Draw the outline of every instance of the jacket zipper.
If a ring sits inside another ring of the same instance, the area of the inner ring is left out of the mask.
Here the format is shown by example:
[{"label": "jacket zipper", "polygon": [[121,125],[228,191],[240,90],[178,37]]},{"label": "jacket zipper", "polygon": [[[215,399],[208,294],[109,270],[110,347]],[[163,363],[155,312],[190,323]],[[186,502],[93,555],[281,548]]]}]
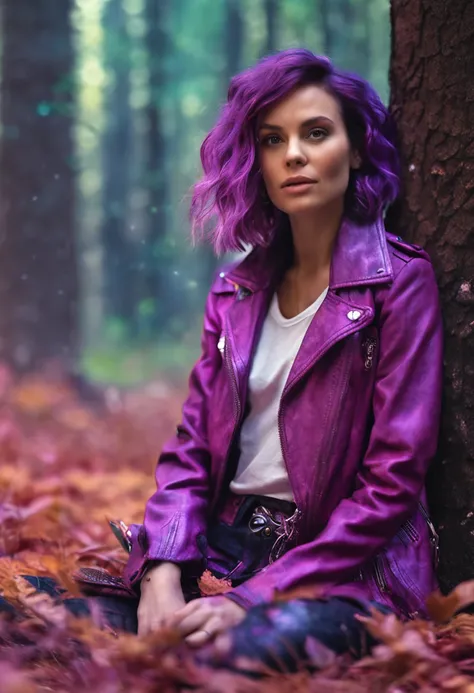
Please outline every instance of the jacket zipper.
[{"label": "jacket zipper", "polygon": [[241,405],[238,390],[237,380],[232,363],[232,358],[231,360],[228,344],[228,340],[226,337],[224,348],[224,361],[226,365],[230,378],[232,384],[232,388],[234,407],[235,419],[234,430],[233,434],[234,436],[241,413]]},{"label": "jacket zipper", "polygon": [[[283,435],[283,430],[281,424],[281,417],[283,413],[284,404],[282,404],[277,418],[278,430],[283,459],[289,480],[291,479],[287,462],[287,453],[285,439]],[[296,506],[295,514],[294,529],[293,542],[296,546],[302,512],[299,508],[299,499],[298,499],[290,481],[290,486],[291,486]]]},{"label": "jacket zipper", "polygon": [[419,505],[420,511],[428,527],[430,534],[430,542],[432,546],[433,550],[433,556],[435,570],[438,566],[439,562],[439,536],[435,528],[423,503],[420,500]]},{"label": "jacket zipper", "polygon": [[388,583],[387,576],[384,565],[384,555],[383,553],[376,556],[374,560],[374,577],[376,585],[378,588],[382,599],[384,599],[386,594],[389,595],[390,600],[400,611],[403,614],[408,618],[414,618],[418,616],[418,612],[410,612],[407,605],[396,593],[392,591]]},{"label": "jacket zipper", "polygon": [[412,542],[416,542],[419,538],[419,534],[412,521],[409,518],[402,526],[398,533],[406,536],[408,540]]},{"label": "jacket zipper", "polygon": [[[374,560],[374,578],[377,586],[382,594],[390,591],[384,567],[383,556],[378,554]],[[437,567],[439,548],[439,538],[433,524],[430,519],[427,511],[422,502],[419,502],[420,511],[424,519],[427,524],[431,534],[430,541],[433,547],[435,556],[435,568]],[[410,519],[409,520],[406,521],[401,530],[410,540],[415,541],[419,538],[419,534]]]},{"label": "jacket zipper", "polygon": [[218,487],[220,489],[223,475],[227,472],[231,453],[233,448],[236,435],[241,417],[241,404],[238,389],[237,378],[235,374],[228,344],[229,341],[226,335],[224,347],[224,361],[232,384],[232,388],[234,408],[234,424],[226,457]]},{"label": "jacket zipper", "polygon": [[[286,469],[288,474],[288,467],[283,434],[282,430],[281,419],[283,415],[285,404],[282,402],[280,409],[278,420],[278,428],[281,446]],[[329,440],[326,448],[328,449],[332,448],[332,445],[337,428],[336,422],[332,427]],[[350,367],[352,361],[346,368],[343,384],[343,393],[346,391]],[[295,525],[296,530],[294,534],[297,534],[298,528],[298,524],[301,520],[301,512],[298,508],[298,500],[294,493],[297,507],[298,516]],[[315,366],[313,362],[312,364],[304,369],[300,375],[299,379],[303,378],[310,369]],[[283,397],[286,393],[286,386],[282,396]],[[340,402],[342,399],[343,395],[341,395]],[[319,497],[321,497],[322,492],[321,492]],[[289,474],[287,475],[291,478]]]},{"label": "jacket zipper", "polygon": [[[354,349],[352,349],[350,356],[351,357],[346,359],[346,367],[342,384],[341,393],[338,402],[338,408],[340,408],[341,404],[345,398],[349,380],[349,374],[353,363]],[[327,465],[334,446],[334,442],[338,426],[338,421],[334,421],[326,447],[326,451],[323,460],[323,465]],[[319,498],[322,498],[322,490],[319,493]]]},{"label": "jacket zipper", "polygon": [[[229,337],[224,329],[223,336],[224,338],[222,352],[223,360],[231,382],[234,408],[234,424],[226,456],[217,486],[220,492],[224,476],[228,470],[230,456],[233,449],[236,436],[242,415],[242,408],[238,390],[238,383],[233,364],[229,347]],[[233,285],[236,289],[236,294],[234,300],[241,300],[252,293],[251,290],[236,284]]]},{"label": "jacket zipper", "polygon": [[388,585],[381,556],[376,556],[374,560],[374,574],[376,583],[379,589],[383,593],[388,593]]},{"label": "jacket zipper", "polygon": [[372,368],[373,364],[374,357],[377,344],[377,339],[373,337],[368,337],[363,344],[363,348],[365,353],[364,366],[366,370],[370,370]]}]

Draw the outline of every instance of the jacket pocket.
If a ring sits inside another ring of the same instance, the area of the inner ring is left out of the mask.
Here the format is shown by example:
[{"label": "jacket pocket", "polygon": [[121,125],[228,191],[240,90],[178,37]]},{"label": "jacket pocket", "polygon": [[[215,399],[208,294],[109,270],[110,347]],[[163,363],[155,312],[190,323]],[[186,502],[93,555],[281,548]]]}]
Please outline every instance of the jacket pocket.
[{"label": "jacket pocket", "polygon": [[[418,510],[428,531],[429,539],[432,551],[433,565],[435,569],[438,567],[439,557],[439,536],[433,524],[426,508],[422,502],[420,501],[418,505]],[[403,543],[416,542],[420,540],[420,532],[412,518],[408,519],[401,528],[397,534],[397,536]]]},{"label": "jacket pocket", "polygon": [[434,570],[438,543],[438,536],[423,504],[420,503],[417,512],[404,523],[388,546],[374,558],[367,568],[367,575],[370,579],[377,599],[385,604],[392,605],[406,617],[411,618],[425,612],[426,599],[436,586],[436,582]]},{"label": "jacket pocket", "polygon": [[418,531],[415,526],[412,520],[408,519],[402,526],[397,535],[403,543],[409,542],[417,542],[420,536]]},{"label": "jacket pocket", "polygon": [[372,574],[377,596],[376,601],[395,609],[403,616],[408,619],[418,615],[420,603],[420,595],[413,591],[412,586],[407,584],[400,574],[394,568],[386,552],[382,552],[374,558],[372,566]]}]

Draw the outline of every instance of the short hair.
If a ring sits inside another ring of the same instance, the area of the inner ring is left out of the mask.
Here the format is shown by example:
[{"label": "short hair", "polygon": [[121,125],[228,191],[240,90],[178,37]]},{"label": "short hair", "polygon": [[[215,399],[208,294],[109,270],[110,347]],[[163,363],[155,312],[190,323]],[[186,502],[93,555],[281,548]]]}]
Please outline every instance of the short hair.
[{"label": "short hair", "polygon": [[[378,95],[368,82],[357,75],[336,69],[328,58],[315,55],[307,49],[289,49],[261,59],[258,63],[232,78],[227,99],[215,125],[206,137],[201,147],[201,159],[204,175],[194,186],[190,212],[193,240],[209,238],[217,254],[270,244],[283,216],[266,200],[263,178],[259,168],[257,148],[257,128],[260,115],[298,87],[314,84],[320,86],[337,99],[351,144],[360,153],[361,168],[351,171],[344,207],[344,215],[360,224],[373,222],[399,194],[399,165],[393,121]],[[216,220],[211,229],[210,220]]]}]

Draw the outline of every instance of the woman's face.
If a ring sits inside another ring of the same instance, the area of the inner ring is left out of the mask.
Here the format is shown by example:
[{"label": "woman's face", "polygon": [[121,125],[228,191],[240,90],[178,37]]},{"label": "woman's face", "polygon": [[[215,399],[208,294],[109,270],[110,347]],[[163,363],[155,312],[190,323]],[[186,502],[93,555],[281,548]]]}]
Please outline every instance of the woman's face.
[{"label": "woman's face", "polygon": [[349,181],[350,167],[357,168],[359,164],[358,155],[352,149],[337,100],[318,85],[309,85],[298,89],[264,114],[258,130],[260,167],[268,196],[276,207],[290,216],[318,210],[342,212],[344,197]]}]

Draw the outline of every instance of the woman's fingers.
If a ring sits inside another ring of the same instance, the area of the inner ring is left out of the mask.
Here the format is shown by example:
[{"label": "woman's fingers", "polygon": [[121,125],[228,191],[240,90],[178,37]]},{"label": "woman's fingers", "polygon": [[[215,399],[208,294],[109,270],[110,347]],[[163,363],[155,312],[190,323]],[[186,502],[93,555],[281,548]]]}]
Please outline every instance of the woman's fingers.
[{"label": "woman's fingers", "polygon": [[178,610],[173,613],[169,623],[169,625],[176,627],[178,626],[180,622],[194,613],[198,610],[202,609],[204,605],[204,599],[197,599],[188,603]]},{"label": "woman's fingers", "polygon": [[166,620],[165,625],[178,631],[189,645],[198,647],[204,644],[226,629],[231,627],[243,619],[246,612],[232,601],[221,597],[209,597],[193,600]]},{"label": "woman's fingers", "polygon": [[183,610],[184,602],[184,597],[179,594],[160,595],[158,599],[151,590],[146,594],[141,596],[138,608],[137,616],[138,620],[138,635],[146,635],[159,629],[167,625],[176,613]]},{"label": "woman's fingers", "polygon": [[199,599],[186,605],[186,607],[175,613],[168,624],[177,629],[185,639],[186,643],[194,647],[199,647],[215,637],[219,633],[223,630],[224,624],[220,610],[219,605],[207,597],[207,599]]},{"label": "woman's fingers", "polygon": [[186,637],[185,642],[192,647],[200,647],[216,637],[223,629],[222,621],[216,617],[212,617],[204,623],[202,627]]},{"label": "woman's fingers", "polygon": [[201,608],[178,620],[174,616],[169,622],[170,627],[176,628],[181,635],[186,636],[204,627],[205,623],[209,621],[212,615],[208,609]]}]

